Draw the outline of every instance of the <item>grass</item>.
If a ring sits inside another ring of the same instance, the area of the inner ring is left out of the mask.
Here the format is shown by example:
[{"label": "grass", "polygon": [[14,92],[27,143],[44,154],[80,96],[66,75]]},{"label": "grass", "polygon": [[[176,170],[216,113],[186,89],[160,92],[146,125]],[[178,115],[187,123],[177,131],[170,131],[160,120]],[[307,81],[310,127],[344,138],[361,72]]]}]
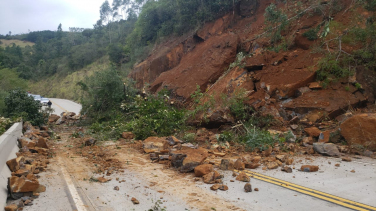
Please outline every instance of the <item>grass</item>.
[{"label": "grass", "polygon": [[69,99],[74,101],[78,101],[81,94],[81,89],[76,84],[80,81],[89,76],[93,75],[95,72],[107,69],[109,65],[108,57],[104,57],[91,64],[85,67],[78,71],[71,73],[66,76],[61,76],[57,74],[43,80],[36,82],[31,82],[30,80],[29,87],[29,91],[32,93],[39,94],[46,97],[55,98]]},{"label": "grass", "polygon": [[27,41],[16,40],[12,40],[0,39],[1,42],[0,46],[4,48],[8,46],[11,46],[14,42],[17,46],[24,47],[29,46],[33,46],[34,44],[34,43]]}]

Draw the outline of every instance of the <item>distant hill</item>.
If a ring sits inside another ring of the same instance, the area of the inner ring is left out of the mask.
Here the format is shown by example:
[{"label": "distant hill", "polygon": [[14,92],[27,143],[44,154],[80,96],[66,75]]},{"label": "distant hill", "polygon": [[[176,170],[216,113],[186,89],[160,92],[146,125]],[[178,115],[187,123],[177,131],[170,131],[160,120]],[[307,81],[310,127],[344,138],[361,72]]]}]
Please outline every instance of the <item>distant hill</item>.
[{"label": "distant hill", "polygon": [[29,46],[33,46],[34,44],[33,42],[25,41],[17,40],[11,39],[13,40],[0,39],[1,43],[0,41],[0,46],[6,48],[4,47],[10,46],[14,43],[15,44],[18,46],[23,47]]}]

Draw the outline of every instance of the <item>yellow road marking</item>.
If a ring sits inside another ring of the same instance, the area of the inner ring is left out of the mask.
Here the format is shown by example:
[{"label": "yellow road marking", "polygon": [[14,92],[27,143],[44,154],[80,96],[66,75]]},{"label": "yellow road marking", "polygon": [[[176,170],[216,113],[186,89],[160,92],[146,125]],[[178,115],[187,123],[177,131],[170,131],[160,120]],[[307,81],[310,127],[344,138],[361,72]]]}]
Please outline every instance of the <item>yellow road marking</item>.
[{"label": "yellow road marking", "polygon": [[279,182],[281,182],[287,185],[294,186],[305,190],[312,191],[312,192],[326,196],[340,200],[344,202],[349,203],[366,208],[373,210],[376,210],[376,208],[371,206],[366,205],[361,203],[359,203],[346,199],[329,194],[319,191],[315,190],[302,186],[288,182],[271,177],[265,175],[250,171],[246,170],[246,172],[266,178]]},{"label": "yellow road marking", "polygon": [[52,103],[61,109],[66,112],[67,112],[69,111],[65,109],[61,107],[61,106],[54,102],[50,100]]},{"label": "yellow road marking", "polygon": [[[340,205],[349,208],[356,210],[363,211],[369,210],[376,211],[376,208],[349,200],[338,197],[325,193],[308,188],[298,185],[281,180],[271,177],[247,170],[243,172],[254,178],[284,187],[289,189],[309,195],[320,199]],[[236,171],[239,172],[241,171]]]}]

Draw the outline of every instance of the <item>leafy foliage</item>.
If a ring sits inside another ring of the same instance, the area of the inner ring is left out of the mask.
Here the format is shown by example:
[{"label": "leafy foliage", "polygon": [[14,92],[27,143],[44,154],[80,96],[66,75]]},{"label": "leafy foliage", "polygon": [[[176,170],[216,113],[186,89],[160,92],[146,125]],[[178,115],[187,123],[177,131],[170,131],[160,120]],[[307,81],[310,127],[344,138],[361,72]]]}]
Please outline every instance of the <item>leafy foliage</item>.
[{"label": "leafy foliage", "polygon": [[13,121],[12,120],[8,118],[0,117],[0,137],[13,123]]},{"label": "leafy foliage", "polygon": [[87,113],[87,115],[99,121],[103,121],[112,119],[111,116],[114,116],[113,111],[119,110],[122,101],[126,98],[126,94],[133,95],[135,91],[131,88],[125,89],[126,88],[119,74],[113,68],[106,70],[94,73],[94,75],[85,79],[85,80],[78,83],[78,84],[84,92],[84,94],[81,99],[83,107],[82,110]]},{"label": "leafy foliage", "polygon": [[273,44],[275,44],[279,42],[282,38],[281,32],[287,27],[288,23],[288,18],[286,14],[282,11],[278,9],[276,5],[272,3],[265,9],[265,13],[264,15],[265,19],[265,23],[267,27],[266,30],[270,32],[271,42]]},{"label": "leafy foliage", "polygon": [[41,112],[41,106],[40,102],[34,100],[34,98],[28,95],[24,90],[20,89],[16,89],[10,91],[8,96],[5,99],[5,110],[4,112],[6,117],[10,117],[14,118],[18,117],[22,117],[24,121],[29,121],[34,125],[40,126],[41,125],[45,122],[45,117],[46,119],[47,115],[45,116],[43,112]]},{"label": "leafy foliage", "polygon": [[124,104],[124,108],[131,117],[129,121],[126,126],[128,131],[132,131],[138,139],[144,139],[150,136],[167,136],[175,133],[184,128],[185,124],[185,111],[176,109],[169,105],[167,96],[164,92],[160,92],[157,96],[150,96],[146,99],[139,95],[135,97],[133,103]]}]

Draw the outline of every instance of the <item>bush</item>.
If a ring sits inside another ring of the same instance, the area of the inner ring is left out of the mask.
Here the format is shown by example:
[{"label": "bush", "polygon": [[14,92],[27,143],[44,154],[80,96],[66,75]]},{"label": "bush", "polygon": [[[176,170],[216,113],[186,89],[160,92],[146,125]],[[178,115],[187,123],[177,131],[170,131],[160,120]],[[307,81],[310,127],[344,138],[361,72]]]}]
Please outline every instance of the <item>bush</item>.
[{"label": "bush", "polygon": [[84,92],[81,98],[82,106],[83,106],[82,110],[87,113],[88,116],[93,118],[97,121],[101,122],[111,120],[116,115],[115,113],[120,110],[121,102],[127,98],[129,99],[133,97],[135,91],[132,86],[133,83],[131,81],[127,81],[127,83],[123,83],[122,79],[114,69],[110,69],[98,72],[93,75],[78,83],[78,84]]},{"label": "bush", "polygon": [[0,137],[13,123],[14,122],[10,120],[12,119],[1,117],[0,118]]},{"label": "bush", "polygon": [[304,33],[303,32],[303,36],[305,36],[308,40],[312,41],[317,39],[319,37],[317,36],[318,30],[316,29],[311,29],[309,30]]},{"label": "bush", "polygon": [[127,123],[126,127],[128,131],[132,131],[135,135],[137,139],[144,139],[151,136],[167,136],[173,134],[177,132],[185,127],[185,111],[176,109],[168,105],[168,97],[163,93],[165,92],[161,92],[156,96],[150,96],[146,99],[140,96],[136,96],[133,103],[129,103],[123,106],[125,110],[127,110],[132,120]]},{"label": "bush", "polygon": [[9,117],[13,118],[20,117],[25,121],[30,121],[32,125],[36,125],[39,126],[45,123],[45,116],[43,112],[41,110],[41,106],[40,102],[34,100],[34,98],[28,95],[24,90],[20,89],[17,89],[10,91],[8,96],[4,99],[5,105],[5,109],[4,114],[5,112],[6,117]]},{"label": "bush", "polygon": [[279,42],[282,38],[281,32],[287,27],[288,23],[288,18],[286,14],[282,11],[278,9],[276,5],[272,3],[265,10],[264,16],[265,18],[265,23],[267,27],[266,30],[270,32],[271,42],[273,45]]}]

